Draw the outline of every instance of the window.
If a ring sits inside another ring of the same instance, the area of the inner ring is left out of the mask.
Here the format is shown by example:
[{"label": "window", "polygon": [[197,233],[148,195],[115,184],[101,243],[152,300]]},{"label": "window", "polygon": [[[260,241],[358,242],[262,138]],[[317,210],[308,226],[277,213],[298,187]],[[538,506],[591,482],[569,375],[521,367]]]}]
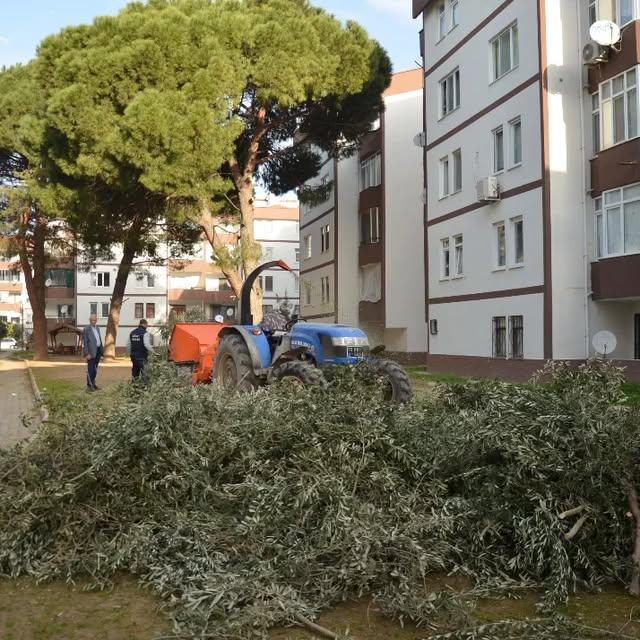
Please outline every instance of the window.
[{"label": "window", "polygon": [[519,66],[519,53],[518,30],[517,23],[514,23],[493,39],[490,44],[491,48],[492,68],[492,79],[495,81],[514,69]]},{"label": "window", "polygon": [[155,303],[147,303],[146,306],[146,319],[154,319],[155,317]]},{"label": "window", "polygon": [[90,276],[91,278],[91,287],[95,287],[108,288],[110,285],[110,272],[91,272]]},{"label": "window", "polygon": [[441,240],[441,279],[446,279],[450,277],[450,240],[447,238]]},{"label": "window", "polygon": [[600,108],[599,93],[597,93],[592,95],[592,133],[593,155],[596,155],[600,150],[601,133],[600,122]]},{"label": "window", "polygon": [[444,117],[456,109],[460,107],[460,73],[458,68],[442,80],[440,82],[440,118]]},{"label": "window", "polygon": [[446,16],[445,3],[442,1],[438,7],[438,40],[444,38],[447,32],[446,27]]},{"label": "window", "polygon": [[617,23],[622,26],[635,19],[637,13],[634,4],[634,0],[590,0],[589,5],[589,26],[598,20],[609,20]]},{"label": "window", "polygon": [[265,276],[263,279],[263,276],[259,276],[259,280],[260,286],[264,291],[271,292],[273,291],[273,276]]},{"label": "window", "polygon": [[462,163],[461,150],[459,149],[454,151],[452,155],[453,161],[453,193],[456,193],[462,190]]},{"label": "window", "polygon": [[599,148],[604,149],[613,145],[638,136],[638,111],[637,68],[634,68],[600,85],[599,92],[599,133],[600,137]]},{"label": "window", "polygon": [[504,169],[504,132],[502,126],[493,131],[494,163],[494,173],[501,173]]},{"label": "window", "polygon": [[298,263],[300,262],[300,250],[299,248],[295,248],[295,262]]},{"label": "window", "polygon": [[45,281],[47,282],[47,286],[56,287],[62,287],[73,288],[74,284],[74,269],[52,269],[45,272]]},{"label": "window", "polygon": [[311,302],[311,285],[309,282],[305,282],[304,284],[305,298],[305,304],[310,306]]},{"label": "window", "polygon": [[431,319],[429,322],[429,329],[430,335],[438,335],[438,320],[436,319]]},{"label": "window", "polygon": [[506,317],[503,316],[493,317],[493,358],[507,358],[506,323]]},{"label": "window", "polygon": [[378,207],[371,208],[361,215],[361,244],[374,244],[380,242],[379,217],[379,211]]},{"label": "window", "polygon": [[140,288],[146,287],[151,288],[155,286],[155,275],[151,273],[147,272],[138,271],[136,274],[136,286]]},{"label": "window", "polygon": [[321,252],[323,253],[329,251],[330,233],[330,225],[326,225],[321,228]]},{"label": "window", "polygon": [[361,161],[360,167],[360,191],[377,186],[381,184],[381,153],[377,153],[363,161]]},{"label": "window", "polygon": [[108,318],[109,314],[109,303],[103,303],[105,302],[101,303],[101,317],[104,318]]},{"label": "window", "polygon": [[58,318],[73,318],[74,309],[73,305],[58,304],[57,306]]},{"label": "window", "polygon": [[596,253],[598,258],[604,258],[612,256],[640,253],[640,183],[626,188],[605,192],[602,197],[595,200],[596,230]]},{"label": "window", "polygon": [[448,196],[450,191],[449,182],[449,160],[448,156],[441,159],[440,162],[440,198],[444,198]]},{"label": "window", "polygon": [[97,302],[91,302],[90,305],[90,315],[96,315],[97,317],[98,304]]},{"label": "window", "polygon": [[522,165],[522,130],[521,119],[517,118],[509,123],[510,133],[510,165],[512,168]]},{"label": "window", "polygon": [[[142,319],[144,316],[144,304],[142,303],[135,303],[135,319]],[[180,311],[178,311],[178,307],[174,307],[176,314],[180,313]],[[186,306],[182,311],[183,314],[186,310]]]},{"label": "window", "polygon": [[454,275],[458,277],[463,275],[463,235],[454,236],[455,263],[454,264]]},{"label": "window", "polygon": [[459,23],[459,0],[449,0],[449,7],[450,15],[451,29],[455,28]]},{"label": "window", "polygon": [[20,279],[20,273],[18,270],[4,269],[0,269],[0,281],[7,282],[18,282]]},{"label": "window", "polygon": [[328,304],[330,301],[330,291],[329,278],[330,277],[326,276],[321,278],[321,288],[322,304]]},{"label": "window", "polygon": [[312,237],[311,235],[307,235],[304,239],[305,251],[305,255],[306,259],[310,259],[312,256]]},{"label": "window", "polygon": [[523,316],[509,316],[509,345],[511,358],[516,359],[523,359]]},{"label": "window", "polygon": [[506,267],[507,259],[506,230],[505,222],[501,222],[494,225],[496,246],[496,268],[502,268]]},{"label": "window", "polygon": [[511,224],[513,247],[513,259],[514,265],[522,265],[524,262],[524,231],[523,218],[521,217],[511,219]]}]

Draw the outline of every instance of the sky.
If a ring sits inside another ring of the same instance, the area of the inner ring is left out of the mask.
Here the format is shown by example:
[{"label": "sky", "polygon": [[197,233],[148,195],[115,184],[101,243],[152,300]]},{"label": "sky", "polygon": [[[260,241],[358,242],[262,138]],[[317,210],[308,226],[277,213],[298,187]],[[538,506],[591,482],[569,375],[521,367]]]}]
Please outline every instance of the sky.
[{"label": "sky", "polygon": [[[57,32],[65,26],[90,22],[97,15],[114,14],[127,4],[127,0],[23,0],[19,2],[0,1],[0,67],[27,61],[34,57],[38,43],[46,36]],[[416,67],[419,58],[418,41],[419,25],[411,19],[411,0],[313,0],[313,3],[324,8],[341,20],[354,19],[366,28],[370,35],[378,40],[387,50],[393,62],[395,72]]]}]

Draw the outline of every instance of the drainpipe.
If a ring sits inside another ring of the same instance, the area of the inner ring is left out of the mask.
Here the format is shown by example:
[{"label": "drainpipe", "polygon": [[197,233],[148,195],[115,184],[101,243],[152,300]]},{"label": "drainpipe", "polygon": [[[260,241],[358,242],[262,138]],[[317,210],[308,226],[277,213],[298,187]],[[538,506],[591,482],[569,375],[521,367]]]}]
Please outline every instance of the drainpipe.
[{"label": "drainpipe", "polygon": [[[585,163],[582,169],[582,189],[581,200],[583,215],[583,249],[584,283],[585,343],[585,358],[589,359],[590,351],[590,324],[589,301],[590,292],[589,281],[588,227],[587,220],[589,213],[587,205],[587,186],[586,173],[587,159],[585,139],[585,99],[584,101],[585,88],[582,80],[584,69],[581,64],[580,71],[580,128],[581,152]],[[578,35],[578,59],[581,60],[582,44],[583,35],[584,31],[582,19],[582,7],[580,2],[575,4],[578,14],[577,25]]]}]

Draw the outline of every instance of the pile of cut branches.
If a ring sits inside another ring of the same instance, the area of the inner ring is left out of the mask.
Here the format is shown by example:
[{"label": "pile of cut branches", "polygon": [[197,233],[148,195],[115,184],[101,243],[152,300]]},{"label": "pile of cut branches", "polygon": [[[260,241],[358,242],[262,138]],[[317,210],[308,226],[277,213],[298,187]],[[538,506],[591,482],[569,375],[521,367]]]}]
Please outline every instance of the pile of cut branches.
[{"label": "pile of cut branches", "polygon": [[[565,600],[569,592],[631,577],[634,530],[627,512],[638,478],[638,414],[623,403],[620,372],[604,363],[592,363],[578,370],[560,366],[545,371],[545,383],[517,386],[493,382],[446,387],[404,408],[386,405],[367,371],[345,370],[325,389],[274,388],[249,395],[227,394],[215,388],[182,385],[169,365],[155,366],[147,385],[122,387],[120,401],[97,417],[82,411],[61,424],[48,424],[30,444],[0,454],[0,574],[41,579],[92,577],[97,585],[106,585],[117,571],[129,571],[164,596],[178,631],[208,638],[266,638],[269,628],[315,618],[320,611],[347,598],[371,595],[386,614],[444,630],[466,628],[468,598],[508,593],[529,585],[545,588],[547,608]],[[428,594],[423,586],[427,575],[445,572],[468,576],[475,586],[469,594]],[[489,637],[471,628],[465,637]]]}]

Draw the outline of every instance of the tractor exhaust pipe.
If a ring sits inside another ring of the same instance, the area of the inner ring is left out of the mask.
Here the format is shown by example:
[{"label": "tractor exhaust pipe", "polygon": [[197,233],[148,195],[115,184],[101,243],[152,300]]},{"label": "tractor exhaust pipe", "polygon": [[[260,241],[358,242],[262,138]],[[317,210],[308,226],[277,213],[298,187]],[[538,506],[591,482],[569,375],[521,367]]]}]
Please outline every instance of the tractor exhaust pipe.
[{"label": "tractor exhaust pipe", "polygon": [[292,273],[292,269],[282,260],[277,260],[266,263],[257,267],[254,271],[249,274],[244,283],[241,290],[240,301],[240,325],[247,326],[253,325],[253,316],[251,312],[251,292],[256,281],[260,274],[267,269],[279,268]]}]

